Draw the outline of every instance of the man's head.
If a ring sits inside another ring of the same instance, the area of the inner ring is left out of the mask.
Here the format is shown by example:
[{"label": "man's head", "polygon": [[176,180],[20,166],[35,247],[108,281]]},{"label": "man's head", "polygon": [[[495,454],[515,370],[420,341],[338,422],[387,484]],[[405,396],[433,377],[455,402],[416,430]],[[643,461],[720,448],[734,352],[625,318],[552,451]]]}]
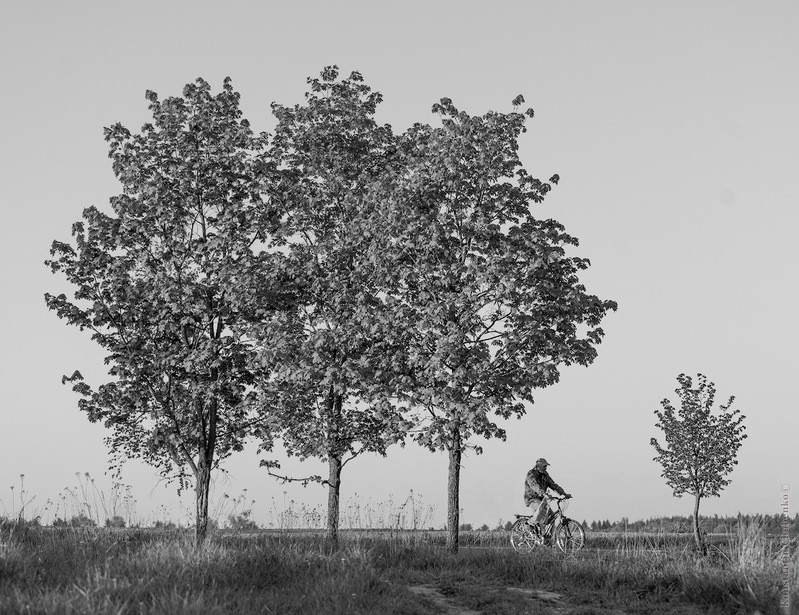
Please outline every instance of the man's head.
[{"label": "man's head", "polygon": [[545,458],[539,458],[536,462],[535,467],[540,471],[546,471],[546,469],[549,464],[546,460]]}]

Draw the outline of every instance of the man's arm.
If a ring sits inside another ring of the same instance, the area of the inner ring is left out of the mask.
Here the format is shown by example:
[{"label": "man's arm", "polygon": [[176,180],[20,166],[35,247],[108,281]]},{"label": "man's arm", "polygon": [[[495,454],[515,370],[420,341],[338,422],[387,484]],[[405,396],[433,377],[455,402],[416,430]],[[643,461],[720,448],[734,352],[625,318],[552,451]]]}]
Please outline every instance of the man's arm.
[{"label": "man's arm", "polygon": [[565,497],[570,496],[559,485],[555,483],[553,479],[547,474],[546,477],[547,487],[555,491],[561,495]]}]

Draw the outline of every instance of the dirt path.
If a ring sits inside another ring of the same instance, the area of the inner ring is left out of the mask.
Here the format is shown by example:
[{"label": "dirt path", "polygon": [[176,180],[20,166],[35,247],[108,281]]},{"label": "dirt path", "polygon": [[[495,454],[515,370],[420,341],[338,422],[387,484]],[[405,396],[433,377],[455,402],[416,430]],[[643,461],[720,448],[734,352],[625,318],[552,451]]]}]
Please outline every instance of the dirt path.
[{"label": "dirt path", "polygon": [[[410,591],[431,601],[447,615],[484,615],[482,611],[477,611],[458,604],[455,599],[445,596],[435,587],[430,585],[409,586]],[[549,615],[567,615],[571,612],[571,608],[563,604],[564,596],[557,593],[537,589],[508,587],[505,591],[519,593],[544,607]],[[594,612],[606,615],[627,615],[621,610],[595,610]]]},{"label": "dirt path", "polygon": [[472,610],[462,606],[457,605],[454,601],[440,593],[435,587],[429,585],[409,586],[410,591],[420,596],[427,598],[437,606],[442,609],[445,614],[450,615],[483,615],[481,612]]}]

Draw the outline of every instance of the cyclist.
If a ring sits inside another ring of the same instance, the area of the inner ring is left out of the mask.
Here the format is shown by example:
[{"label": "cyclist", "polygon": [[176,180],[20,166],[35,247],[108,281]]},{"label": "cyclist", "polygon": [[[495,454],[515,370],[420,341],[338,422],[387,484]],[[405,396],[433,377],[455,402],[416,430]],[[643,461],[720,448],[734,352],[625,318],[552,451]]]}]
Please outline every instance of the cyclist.
[{"label": "cyclist", "polygon": [[572,498],[571,494],[566,493],[550,476],[547,471],[548,462],[543,458],[539,458],[532,469],[527,474],[525,480],[524,501],[526,506],[531,507],[535,512],[529,523],[540,532],[544,525],[550,512],[546,490],[551,489],[559,493],[566,498]]}]

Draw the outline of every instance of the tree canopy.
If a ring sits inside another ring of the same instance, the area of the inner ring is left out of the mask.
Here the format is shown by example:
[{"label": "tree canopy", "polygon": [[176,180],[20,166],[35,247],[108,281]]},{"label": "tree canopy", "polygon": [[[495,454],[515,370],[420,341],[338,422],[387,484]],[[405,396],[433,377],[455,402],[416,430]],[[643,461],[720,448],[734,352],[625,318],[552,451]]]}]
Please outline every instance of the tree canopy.
[{"label": "tree canopy", "polygon": [[617,304],[588,293],[578,277],[590,261],[570,254],[579,244],[560,223],[536,211],[559,177],[539,181],[521,165],[518,141],[532,110],[521,112],[522,96],[515,99],[513,112],[471,116],[444,98],[432,108],[441,126],[416,123],[400,135],[374,119],[381,98],[356,71],[343,78],[332,65],[310,80],[303,105],[271,105],[277,124],[273,135],[255,135],[239,110],[240,97],[227,78],[216,96],[202,78],[184,88],[183,95],[161,101],[154,92],[146,92],[153,118],[135,135],[119,123],[105,130],[114,170],[124,190],[111,200],[112,214],[90,206],[73,228],[74,244],[54,241],[48,265],[75,287],[74,297],[46,295],[47,306],[70,323],[87,330],[108,353],[111,380],[93,389],[77,371],[70,377],[88,419],[106,424],[115,461],[138,456],[172,476],[195,478],[198,542],[206,535],[210,470],[255,435],[267,450],[278,435],[289,454],[328,462],[328,530],[335,543],[342,466],[365,451],[383,454],[410,431],[421,446],[449,452],[449,544],[457,550],[460,457],[476,436],[505,438],[500,420],[523,415],[536,389],[558,382],[560,366],[592,363],[604,334],[600,322]]},{"label": "tree canopy", "polygon": [[92,331],[92,338],[108,352],[106,360],[112,380],[93,389],[77,370],[70,379],[82,396],[79,405],[91,421],[102,421],[111,432],[107,442],[117,463],[136,456],[162,469],[165,475],[195,475],[197,494],[197,536],[201,541],[207,524],[208,484],[211,468],[222,458],[242,448],[249,418],[248,387],[253,381],[248,366],[252,349],[233,333],[242,315],[234,299],[240,292],[241,271],[257,266],[251,247],[260,231],[254,223],[267,206],[259,196],[257,156],[265,142],[252,132],[239,107],[239,96],[227,78],[220,93],[212,96],[209,84],[200,79],[184,88],[183,95],[160,101],[153,91],[146,94],[153,120],[134,135],[119,123],[104,130],[115,175],[124,187],[121,194],[111,199],[111,215],[90,206],[73,228],[74,245],[53,241],[49,266],[74,286],[74,299],[46,294],[47,306],[71,324]]},{"label": "tree canopy", "polygon": [[368,86],[357,71],[342,79],[336,67],[327,67],[318,78],[308,80],[310,87],[304,104],[291,107],[272,104],[273,112],[278,121],[269,154],[275,173],[266,191],[282,219],[277,239],[285,258],[286,277],[296,286],[297,306],[291,317],[258,322],[253,329],[263,365],[268,366],[259,387],[264,411],[280,408],[275,420],[288,453],[304,459],[314,457],[328,461],[328,531],[334,543],[337,535],[341,467],[364,451],[385,454],[389,445],[402,439],[408,423],[390,402],[392,371],[386,366],[392,354],[383,334],[389,325],[380,297],[382,285],[370,256],[383,238],[375,235],[374,220],[382,203],[373,198],[395,158],[395,139],[390,126],[378,126],[373,117],[381,97]]},{"label": "tree canopy", "polygon": [[412,408],[421,411],[421,424],[415,428],[417,442],[430,449],[450,452],[450,486],[449,519],[451,549],[457,550],[458,478],[461,452],[472,437],[506,437],[496,420],[523,415],[535,389],[556,383],[561,365],[592,363],[603,335],[599,322],[616,304],[587,293],[577,274],[589,266],[589,260],[568,255],[566,249],[579,243],[554,219],[537,217],[534,210],[560,178],[556,174],[546,183],[527,173],[518,157],[518,139],[533,111],[471,115],[456,108],[448,98],[432,107],[441,120],[441,127],[417,124],[400,137],[402,165],[391,181],[382,220],[386,242],[381,260],[398,343],[405,350],[406,369],[400,396]]}]

